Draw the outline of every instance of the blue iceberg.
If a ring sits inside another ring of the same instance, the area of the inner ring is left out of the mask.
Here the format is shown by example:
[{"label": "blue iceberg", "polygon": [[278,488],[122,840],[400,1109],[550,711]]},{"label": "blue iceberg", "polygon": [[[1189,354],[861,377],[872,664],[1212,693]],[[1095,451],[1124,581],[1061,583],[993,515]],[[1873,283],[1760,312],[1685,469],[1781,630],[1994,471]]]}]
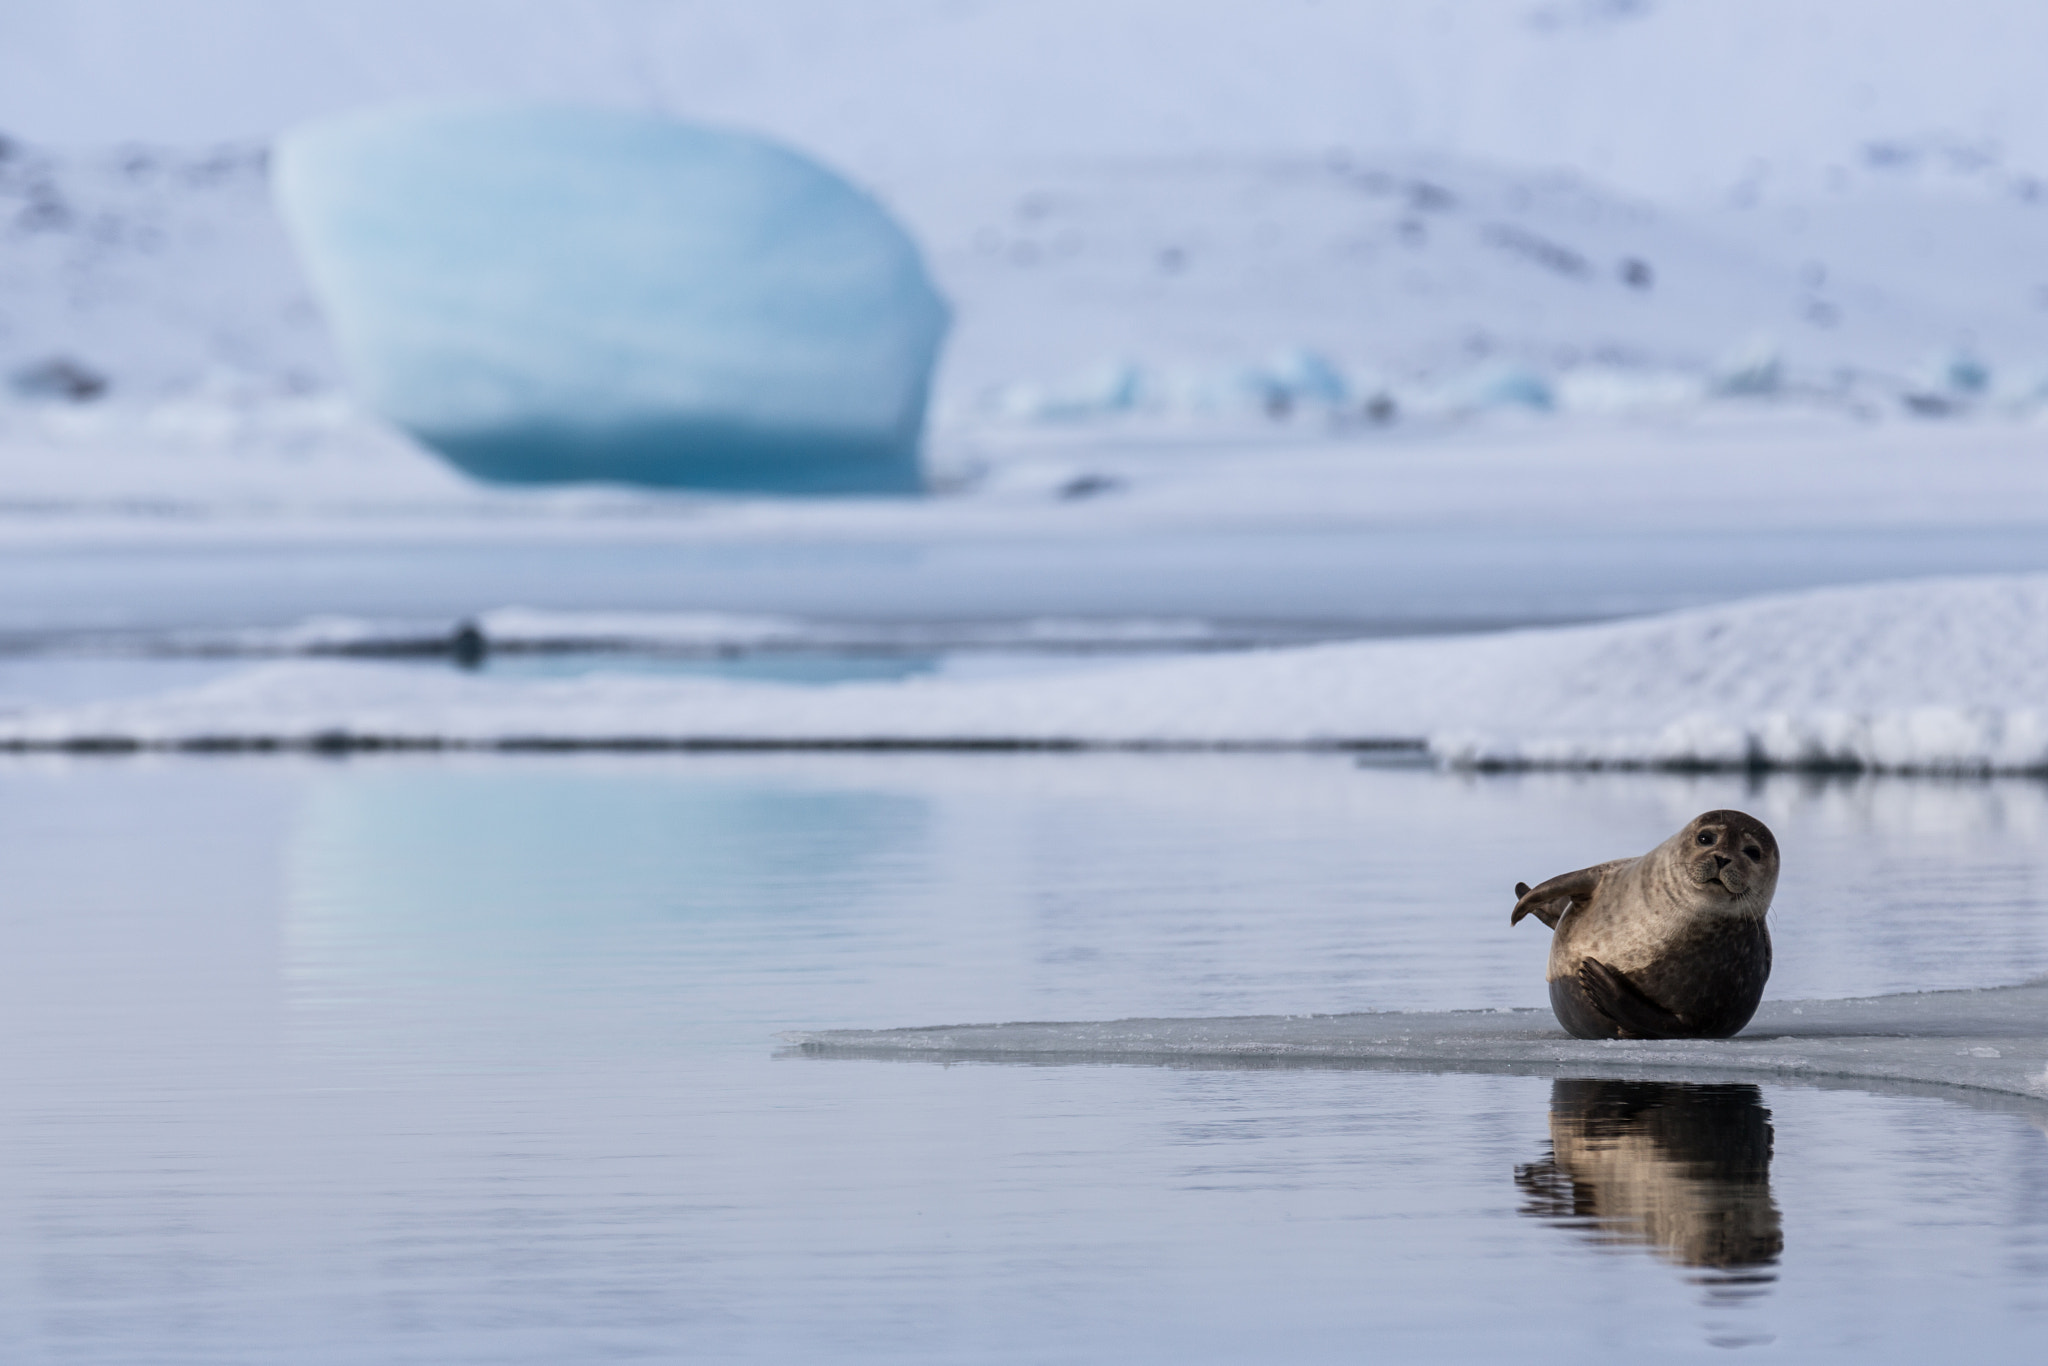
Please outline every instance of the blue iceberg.
[{"label": "blue iceberg", "polygon": [[930,376],[948,319],[914,242],[874,199],[801,155],[756,137],[628,111],[511,106],[383,108],[291,131],[277,147],[276,194],[364,401],[463,469],[484,479],[524,483],[587,480],[800,494],[912,492],[921,486],[918,451]]}]

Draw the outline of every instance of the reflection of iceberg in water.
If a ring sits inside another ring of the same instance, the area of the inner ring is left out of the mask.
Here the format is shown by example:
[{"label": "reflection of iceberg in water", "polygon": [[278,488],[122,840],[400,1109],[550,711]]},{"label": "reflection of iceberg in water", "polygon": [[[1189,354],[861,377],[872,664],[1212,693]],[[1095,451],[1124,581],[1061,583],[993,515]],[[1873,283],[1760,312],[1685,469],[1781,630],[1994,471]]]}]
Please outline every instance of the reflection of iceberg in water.
[{"label": "reflection of iceberg in water", "polygon": [[1598,1244],[1643,1246],[1675,1264],[1714,1271],[1712,1283],[1726,1287],[1767,1283],[1783,1247],[1782,1226],[1769,1181],[1773,1131],[1757,1086],[1561,1078],[1553,1084],[1550,1120],[1552,1154],[1516,1169],[1515,1181],[1528,1198],[1522,1212],[1583,1231]]},{"label": "reflection of iceberg in water", "polygon": [[288,943],[301,983],[418,977],[446,988],[455,977],[560,981],[582,970],[603,975],[610,952],[694,954],[717,943],[726,969],[781,953],[775,933],[838,934],[873,901],[873,866],[919,847],[929,814],[915,798],[812,781],[622,768],[516,769],[432,764],[336,772],[310,798],[291,853],[293,891]]}]

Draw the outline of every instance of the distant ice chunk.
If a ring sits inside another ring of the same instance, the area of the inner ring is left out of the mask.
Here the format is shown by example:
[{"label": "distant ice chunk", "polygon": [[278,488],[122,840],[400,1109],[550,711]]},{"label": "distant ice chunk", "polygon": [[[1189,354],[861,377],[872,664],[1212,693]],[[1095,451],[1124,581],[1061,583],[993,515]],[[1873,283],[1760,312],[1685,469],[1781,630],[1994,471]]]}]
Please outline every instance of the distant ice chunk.
[{"label": "distant ice chunk", "polygon": [[1994,375],[1988,363],[1968,349],[1959,347],[1926,364],[1900,398],[1908,411],[1923,417],[1952,416],[1969,409],[1990,394]]},{"label": "distant ice chunk", "polygon": [[1132,415],[1164,417],[1257,415],[1281,420],[1308,408],[1332,413],[1347,406],[1353,389],[1342,368],[1319,352],[1299,348],[1279,351],[1262,364],[1216,370],[1144,366],[1130,359],[1108,362],[1056,382],[1018,381],[991,390],[984,409],[1007,422],[1062,424],[1121,419]]},{"label": "distant ice chunk", "polygon": [[1005,386],[993,396],[996,413],[1009,420],[1023,422],[1070,422],[1126,413],[1138,407],[1145,397],[1148,376],[1135,362],[1109,362],[1070,379],[1048,384],[1026,381]]},{"label": "distant ice chunk", "polygon": [[1459,406],[1474,411],[1520,408],[1541,412],[1552,411],[1556,405],[1556,395],[1549,381],[1537,371],[1518,365],[1506,364],[1484,368],[1469,376],[1457,387],[1456,398]]},{"label": "distant ice chunk", "polygon": [[1350,395],[1350,386],[1342,371],[1326,357],[1312,350],[1298,349],[1280,353],[1249,377],[1263,407],[1268,413],[1285,412],[1302,405],[1313,404],[1334,408],[1343,405]]},{"label": "distant ice chunk", "polygon": [[1979,356],[1968,349],[1958,349],[1944,357],[1939,370],[1941,381],[1945,387],[1959,394],[1980,395],[1989,391],[1992,379],[1991,367]]},{"label": "distant ice chunk", "polygon": [[1605,414],[1684,409],[1697,405],[1703,398],[1703,386],[1697,377],[1675,371],[1643,370],[1597,365],[1571,370],[1560,377],[1556,387],[1559,407],[1571,412]]},{"label": "distant ice chunk", "polygon": [[948,320],[913,241],[872,198],[801,155],[757,137],[631,112],[516,106],[431,106],[361,112],[292,131],[278,146],[277,195],[345,355],[369,405],[475,476],[514,483],[586,480],[785,493],[904,492],[920,487],[918,449],[930,375]]},{"label": "distant ice chunk", "polygon": [[1782,354],[1774,340],[1767,336],[1757,335],[1748,339],[1721,359],[1714,369],[1711,387],[1718,393],[1730,396],[1765,396],[1777,394],[1784,385],[1784,366]]}]

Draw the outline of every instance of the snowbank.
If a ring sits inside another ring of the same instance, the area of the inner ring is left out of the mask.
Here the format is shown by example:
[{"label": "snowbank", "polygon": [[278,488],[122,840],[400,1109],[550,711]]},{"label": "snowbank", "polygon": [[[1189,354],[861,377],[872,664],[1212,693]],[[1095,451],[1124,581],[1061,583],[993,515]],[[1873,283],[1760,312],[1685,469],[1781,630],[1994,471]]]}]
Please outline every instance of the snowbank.
[{"label": "snowbank", "polygon": [[2048,575],[1929,581],[1814,591],[1612,624],[1458,637],[1374,641],[1146,662],[1067,676],[978,680],[926,678],[817,687],[606,673],[537,682],[399,666],[302,660],[263,665],[188,692],[0,717],[0,742],[14,746],[687,745],[1204,747],[1223,746],[1409,748],[1454,766],[1796,768],[1958,773],[2048,772]]}]

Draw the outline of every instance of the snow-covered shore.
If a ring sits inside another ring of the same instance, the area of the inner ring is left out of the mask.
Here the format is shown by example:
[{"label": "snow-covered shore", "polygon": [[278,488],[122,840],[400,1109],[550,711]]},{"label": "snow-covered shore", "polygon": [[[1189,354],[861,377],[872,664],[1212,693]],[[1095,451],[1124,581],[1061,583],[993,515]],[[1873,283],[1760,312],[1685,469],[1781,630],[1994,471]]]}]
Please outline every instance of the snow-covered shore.
[{"label": "snow-covered shore", "polygon": [[26,711],[0,718],[0,743],[14,748],[501,746],[1313,747],[1411,749],[1451,766],[1789,768],[1955,773],[2048,772],[2048,575],[1937,580],[1803,592],[1618,623],[1445,638],[1382,640],[1144,662],[1063,676],[975,680],[926,678],[817,687],[609,673],[531,681],[410,666],[299,660],[263,664],[195,689],[135,700]]}]

